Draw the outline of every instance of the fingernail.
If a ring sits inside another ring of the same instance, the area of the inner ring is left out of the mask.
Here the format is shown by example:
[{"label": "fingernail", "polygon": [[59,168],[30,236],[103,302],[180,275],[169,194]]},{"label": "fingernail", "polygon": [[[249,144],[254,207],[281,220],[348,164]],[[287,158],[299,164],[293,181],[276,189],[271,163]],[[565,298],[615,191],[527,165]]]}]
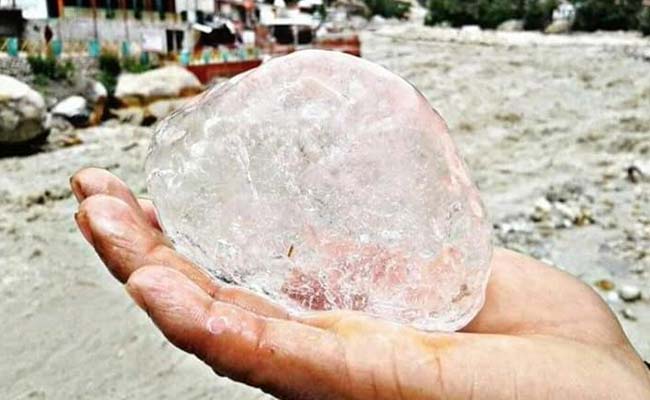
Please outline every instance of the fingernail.
[{"label": "fingernail", "polygon": [[69,180],[70,187],[72,192],[79,203],[85,199],[85,195],[84,194],[81,186],[77,180],[76,181],[75,176],[71,176]]},{"label": "fingernail", "polygon": [[89,227],[86,213],[82,211],[74,213],[74,218],[79,229],[86,241],[92,246],[94,246],[94,240],[93,242],[92,232]]}]

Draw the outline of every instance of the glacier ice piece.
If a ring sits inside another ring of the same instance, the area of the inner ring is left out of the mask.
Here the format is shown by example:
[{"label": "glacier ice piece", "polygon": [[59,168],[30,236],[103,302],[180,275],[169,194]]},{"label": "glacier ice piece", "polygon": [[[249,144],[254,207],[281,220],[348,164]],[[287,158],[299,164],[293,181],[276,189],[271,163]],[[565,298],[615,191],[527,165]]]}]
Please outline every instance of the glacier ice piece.
[{"label": "glacier ice piece", "polygon": [[270,299],[294,313],[316,310],[355,310],[427,330],[454,331],[469,323],[482,306],[490,268],[491,228],[477,191],[442,119],[419,92],[402,78],[371,62],[335,52],[309,50],[274,59],[209,90],[159,124],[146,160],[148,187],[166,233],[180,252],[226,283],[244,287]]}]

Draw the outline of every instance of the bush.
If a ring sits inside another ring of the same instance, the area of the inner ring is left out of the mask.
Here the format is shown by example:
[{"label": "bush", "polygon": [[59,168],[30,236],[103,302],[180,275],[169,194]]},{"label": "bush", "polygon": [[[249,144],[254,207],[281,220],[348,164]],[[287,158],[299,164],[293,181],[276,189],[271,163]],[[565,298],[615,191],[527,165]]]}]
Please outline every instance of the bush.
[{"label": "bush", "polygon": [[637,16],[641,10],[642,6],[642,0],[586,0],[576,3],[576,17],[574,29],[584,31],[607,30],[617,30],[636,29],[639,23]]},{"label": "bush", "polygon": [[641,32],[644,36],[650,36],[650,7],[644,7],[642,11],[639,13],[638,18],[638,27]]},{"label": "bush", "polygon": [[97,78],[106,88],[109,95],[113,95],[117,82],[117,78],[121,72],[121,67],[119,59],[117,55],[113,53],[103,52],[100,56],[98,61],[99,67],[99,73]]},{"label": "bush", "polygon": [[479,0],[478,7],[478,24],[483,28],[494,29],[500,24],[508,20],[521,18],[522,13],[519,5],[517,2],[510,0]]},{"label": "bush", "polygon": [[400,0],[363,0],[369,9],[371,15],[379,15],[385,18],[397,18],[401,19],[405,18],[410,10],[411,4],[408,2]]},{"label": "bush", "polygon": [[71,61],[59,62],[53,57],[44,57],[40,56],[29,56],[27,59],[31,70],[34,75],[34,80],[37,84],[44,85],[50,80],[59,81],[69,79],[73,76],[75,70],[74,65]]},{"label": "bush", "polygon": [[430,25],[434,25],[443,22],[447,22],[456,28],[465,25],[479,25],[483,28],[495,28],[503,22],[510,19],[521,18],[523,10],[520,2],[511,0],[430,0],[428,8],[430,8],[425,20],[425,24]]},{"label": "bush", "polygon": [[552,22],[552,15],[554,10],[558,7],[559,3],[557,0],[527,0],[524,9],[523,21],[524,23],[524,29],[529,30],[544,30],[546,26]]},{"label": "bush", "polygon": [[145,72],[156,67],[147,61],[148,62],[142,62],[134,57],[128,57],[123,60],[121,65],[123,70],[127,72],[134,73],[140,73]]},{"label": "bush", "polygon": [[425,25],[435,25],[444,22],[448,23],[455,27],[477,24],[478,20],[477,16],[478,12],[478,6],[477,2],[470,0],[429,0],[429,10],[425,19]]}]

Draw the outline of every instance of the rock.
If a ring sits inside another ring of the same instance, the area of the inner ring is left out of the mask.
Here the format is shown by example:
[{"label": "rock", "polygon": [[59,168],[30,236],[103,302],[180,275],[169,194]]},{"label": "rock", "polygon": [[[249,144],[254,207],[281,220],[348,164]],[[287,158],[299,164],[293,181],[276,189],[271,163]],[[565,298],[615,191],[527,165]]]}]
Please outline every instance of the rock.
[{"label": "rock", "polygon": [[572,222],[576,220],[580,212],[580,210],[575,207],[572,207],[565,203],[558,202],[554,204],[555,209],[563,216],[568,220]]},{"label": "rock", "polygon": [[508,31],[506,32],[522,31],[524,28],[524,24],[522,20],[515,19],[511,19],[503,22],[497,27],[497,31]]},{"label": "rock", "polygon": [[635,321],[638,319],[636,315],[632,309],[628,308],[625,308],[621,310],[621,313],[624,318],[629,320],[631,321]]},{"label": "rock", "polygon": [[628,180],[632,183],[638,183],[648,181],[650,181],[650,165],[642,163],[638,161],[636,161],[630,165],[626,169],[626,175]]},{"label": "rock", "polygon": [[115,91],[115,97],[128,106],[143,106],[160,99],[173,98],[197,94],[202,90],[202,85],[195,75],[186,69],[179,66],[168,66],[138,74],[126,73],[120,75],[118,81]]},{"label": "rock", "polygon": [[618,293],[622,300],[629,302],[633,302],[641,299],[641,292],[639,288],[631,285],[624,285],[619,288]]},{"label": "rock", "polygon": [[605,297],[606,301],[611,304],[617,304],[621,302],[621,300],[617,292],[613,291],[609,291]]},{"label": "rock", "polygon": [[87,100],[83,97],[79,96],[70,96],[57,104],[51,111],[52,115],[62,117],[69,121],[74,127],[83,127],[88,125],[90,113]]},{"label": "rock", "polygon": [[567,33],[571,31],[572,23],[571,21],[565,20],[558,20],[553,22],[545,29],[545,33],[550,34],[558,34]]},{"label": "rock", "polygon": [[138,126],[149,126],[167,116],[177,109],[186,104],[192,98],[188,97],[187,98],[169,99],[155,101],[145,106],[133,106],[111,110],[111,112],[121,124],[122,123]]},{"label": "rock", "polygon": [[380,15],[375,15],[370,19],[371,24],[376,25],[381,25],[385,24],[386,21],[385,18]]},{"label": "rock", "polygon": [[18,144],[27,142],[41,138],[46,135],[47,131],[46,126],[47,112],[45,102],[42,96],[27,85],[9,76],[0,74],[0,143],[13,144]]},{"label": "rock", "polygon": [[481,27],[477,25],[465,25],[461,27],[460,32],[461,34],[474,35],[479,35],[482,31]]},{"label": "rock", "polygon": [[537,199],[534,205],[534,210],[531,216],[531,220],[535,222],[542,222],[548,220],[553,209],[553,205],[544,197]]},{"label": "rock", "polygon": [[186,98],[163,100],[156,101],[150,104],[146,108],[145,115],[152,116],[156,120],[160,120],[164,118],[170,114],[177,109],[181,107],[192,99],[188,97]]},{"label": "rock", "polygon": [[[469,322],[482,307],[490,267],[492,231],[478,193],[441,117],[411,84],[380,66],[363,59],[337,52],[305,50],[272,60],[236,79],[215,87],[159,123],[145,164],[148,186],[165,230],[179,251],[210,272],[215,278],[246,288],[275,301],[293,313],[321,310],[355,310],[428,330],[455,331]],[[341,79],[330,71],[345,71],[356,79]]]},{"label": "rock", "polygon": [[536,211],[546,214],[550,213],[553,207],[551,203],[544,197],[540,198],[536,201],[534,206]]},{"label": "rock", "polygon": [[611,281],[606,279],[602,279],[595,282],[595,286],[605,291],[610,291],[614,289],[615,288],[615,284]]},{"label": "rock", "polygon": [[107,90],[104,85],[100,82],[95,80],[90,80],[88,84],[84,93],[84,97],[91,103],[96,103],[107,98],[108,94]]}]

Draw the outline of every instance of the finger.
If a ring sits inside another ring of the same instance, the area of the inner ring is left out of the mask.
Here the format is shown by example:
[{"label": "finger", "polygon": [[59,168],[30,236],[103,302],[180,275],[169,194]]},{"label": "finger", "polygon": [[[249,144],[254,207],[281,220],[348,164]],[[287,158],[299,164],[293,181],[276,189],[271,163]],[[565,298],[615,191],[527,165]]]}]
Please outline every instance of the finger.
[{"label": "finger", "polygon": [[[323,398],[322,389],[336,387],[334,380],[342,376],[343,368],[339,345],[336,336],[322,330],[292,321],[265,318],[231,304],[215,301],[191,281],[175,271],[164,267],[145,267],[133,274],[126,285],[131,295],[147,312],[166,337],[176,346],[197,356],[213,368],[217,373],[260,388],[283,398]],[[328,393],[328,398],[340,398],[333,393]]]},{"label": "finger", "polygon": [[153,228],[143,214],[138,212],[130,205],[119,198],[104,194],[89,196],[81,202],[77,216],[77,220],[85,236],[90,238],[90,242],[111,272],[120,282],[125,282],[133,271],[145,264],[153,262],[172,265],[196,281],[207,290],[213,286],[207,276],[173,250],[168,241],[159,230]]},{"label": "finger", "polygon": [[155,210],[151,201],[143,199],[137,199],[127,185],[117,177],[108,171],[103,169],[90,167],[82,169],[73,175],[70,180],[71,190],[80,204],[84,199],[97,194],[102,194],[112,196],[120,199],[134,209],[135,211],[144,215],[154,228],[161,230],[161,228]]},{"label": "finger", "polygon": [[211,296],[223,301],[227,301],[253,311],[283,319],[288,316],[282,308],[246,291],[230,287],[219,286],[203,269],[199,268],[175,251],[161,232],[153,227],[143,213],[136,212],[133,208],[117,197],[102,194],[89,197],[82,201],[76,219],[81,231],[93,246],[111,273],[122,282],[126,282],[131,274],[143,265],[152,264],[164,265],[177,270],[189,278]]},{"label": "finger", "polygon": [[140,208],[137,200],[131,191],[125,183],[107,170],[98,168],[91,167],[82,169],[75,173],[70,179],[70,183],[71,189],[79,203],[89,197],[98,194],[103,194],[119,198],[130,206],[136,209]]},{"label": "finger", "polygon": [[[442,334],[427,334],[395,326],[371,327],[352,318],[340,320],[327,331],[296,322],[262,317],[229,304],[215,301],[182,274],[165,267],[149,266],[139,270],[131,276],[127,285],[128,291],[140,306],[144,308],[166,337],[176,346],[199,357],[219,373],[262,389],[284,399],[408,399],[412,400],[450,398],[539,398],[578,397],[584,393],[586,387],[575,382],[588,382],[596,387],[594,393],[609,393],[613,382],[639,382],[628,387],[629,398],[643,398],[648,389],[637,377],[640,368],[602,368],[613,357],[609,349],[585,345],[547,336],[513,337],[502,335]],[[549,378],[559,380],[560,384],[548,386]]]},{"label": "finger", "polygon": [[136,201],[138,201],[140,207],[143,211],[148,220],[153,227],[161,231],[161,226],[158,219],[157,213],[152,201],[148,199],[140,198]]},{"label": "finger", "polygon": [[[369,323],[367,318],[339,315],[328,320],[327,328],[323,329],[293,321],[265,318],[232,305],[215,301],[182,275],[166,267],[148,266],[133,274],[127,284],[127,289],[135,300],[150,316],[166,337],[176,346],[199,357],[218,373],[259,388],[284,399],[408,399],[471,398],[471,385],[468,381],[467,367],[472,363],[462,356],[468,349],[472,353],[484,351],[482,346],[474,346],[472,341],[475,335],[461,334],[427,334],[395,324],[379,322]],[[496,353],[484,358],[482,368],[495,363]]]},{"label": "finger", "polygon": [[593,290],[573,276],[528,257],[503,249],[497,249],[493,255],[491,276],[487,288],[485,305],[473,321],[462,330],[466,332],[514,334],[547,334],[560,335],[568,338],[595,341],[619,342],[625,338],[616,320],[607,306]]}]

